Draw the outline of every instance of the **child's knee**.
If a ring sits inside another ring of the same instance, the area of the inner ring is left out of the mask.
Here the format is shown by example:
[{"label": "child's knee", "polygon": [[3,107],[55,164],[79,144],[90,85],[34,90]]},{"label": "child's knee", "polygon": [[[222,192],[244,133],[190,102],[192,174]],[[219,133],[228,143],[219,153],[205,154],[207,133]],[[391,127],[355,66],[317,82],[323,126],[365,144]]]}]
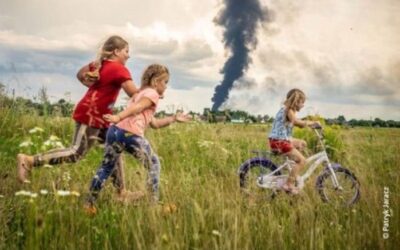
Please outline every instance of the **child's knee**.
[{"label": "child's knee", "polygon": [[300,165],[305,165],[305,161],[306,161],[304,157],[305,156],[300,155],[297,155],[294,160],[295,160],[296,163]]}]

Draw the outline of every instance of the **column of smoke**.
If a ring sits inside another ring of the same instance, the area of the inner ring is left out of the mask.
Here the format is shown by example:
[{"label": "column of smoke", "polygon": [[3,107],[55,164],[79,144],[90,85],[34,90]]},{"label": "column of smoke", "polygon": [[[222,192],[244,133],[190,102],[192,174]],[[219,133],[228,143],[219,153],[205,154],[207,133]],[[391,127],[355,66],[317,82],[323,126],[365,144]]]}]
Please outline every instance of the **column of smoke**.
[{"label": "column of smoke", "polygon": [[251,59],[249,56],[249,52],[256,47],[257,42],[256,33],[258,23],[267,19],[267,10],[262,8],[258,0],[224,0],[224,8],[218,15],[215,20],[216,24],[223,26],[225,29],[223,34],[225,47],[230,50],[231,54],[221,71],[224,75],[223,79],[220,85],[216,86],[214,95],[212,98],[213,105],[211,110],[215,111],[228,99],[230,91],[235,80],[240,79],[247,70]]}]

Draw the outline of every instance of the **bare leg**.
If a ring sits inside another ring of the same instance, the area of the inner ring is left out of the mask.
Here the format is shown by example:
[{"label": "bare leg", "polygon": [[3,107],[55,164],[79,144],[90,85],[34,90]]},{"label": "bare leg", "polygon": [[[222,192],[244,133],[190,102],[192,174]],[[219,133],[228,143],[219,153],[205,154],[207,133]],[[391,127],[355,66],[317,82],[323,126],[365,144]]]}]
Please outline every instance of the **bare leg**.
[{"label": "bare leg", "polygon": [[299,190],[296,188],[295,183],[296,179],[300,172],[303,168],[305,164],[305,160],[304,156],[296,149],[294,148],[289,152],[287,154],[290,159],[294,160],[296,163],[293,167],[290,173],[286,183],[284,187],[285,190],[288,191],[292,192],[293,194],[297,194]]}]

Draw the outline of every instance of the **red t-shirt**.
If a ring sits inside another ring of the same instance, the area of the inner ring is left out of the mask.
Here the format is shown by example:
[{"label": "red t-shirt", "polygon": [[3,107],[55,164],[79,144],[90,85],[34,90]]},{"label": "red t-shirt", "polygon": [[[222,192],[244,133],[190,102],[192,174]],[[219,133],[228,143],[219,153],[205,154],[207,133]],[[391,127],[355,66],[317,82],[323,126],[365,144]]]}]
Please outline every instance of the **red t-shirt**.
[{"label": "red t-shirt", "polygon": [[96,128],[107,128],[110,124],[102,119],[103,114],[111,114],[111,110],[115,102],[121,88],[122,83],[128,80],[131,80],[131,74],[125,66],[119,62],[104,60],[99,72],[100,78],[97,82],[90,86],[84,97],[80,101],[75,108],[73,115],[73,119],[78,122]]}]

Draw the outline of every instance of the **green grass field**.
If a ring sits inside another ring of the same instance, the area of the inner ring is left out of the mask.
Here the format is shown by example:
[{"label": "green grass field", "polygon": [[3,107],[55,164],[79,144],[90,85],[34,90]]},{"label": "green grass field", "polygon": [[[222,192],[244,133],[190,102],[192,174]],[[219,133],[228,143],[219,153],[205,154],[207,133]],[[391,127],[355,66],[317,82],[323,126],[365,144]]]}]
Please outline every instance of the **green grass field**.
[{"label": "green grass field", "polygon": [[[396,249],[400,238],[399,203],[400,129],[358,128],[336,130],[343,147],[336,158],[357,176],[361,184],[361,200],[353,207],[341,207],[323,203],[314,187],[315,175],[298,198],[282,194],[270,202],[260,201],[252,202],[240,193],[237,172],[238,165],[251,156],[250,149],[266,149],[266,134],[270,128],[266,125],[199,124],[195,123],[185,125],[177,124],[161,130],[148,130],[147,136],[161,159],[161,205],[151,205],[144,201],[133,204],[125,204],[115,201],[115,189],[108,183],[97,202],[98,212],[95,216],[88,216],[83,209],[84,200],[88,190],[89,183],[102,159],[102,148],[96,147],[81,162],[50,168],[42,168],[33,172],[31,185],[21,185],[16,180],[16,156],[18,152],[34,153],[39,150],[38,145],[53,135],[58,136],[65,145],[69,145],[74,125],[70,118],[47,118],[16,114],[7,110],[0,110],[0,226],[0,249],[251,249]],[[146,171],[130,155],[125,155],[127,187],[131,190],[145,190]],[[389,239],[383,239],[384,207],[384,188],[389,190],[389,205],[391,209],[389,220]],[[56,190],[77,191],[80,195],[67,196],[53,195]],[[37,197],[14,195],[21,190],[37,193]],[[20,144],[30,138],[35,145],[20,149]],[[28,131],[36,126],[45,130],[32,135]],[[40,190],[48,190],[48,195],[41,194]]]}]

